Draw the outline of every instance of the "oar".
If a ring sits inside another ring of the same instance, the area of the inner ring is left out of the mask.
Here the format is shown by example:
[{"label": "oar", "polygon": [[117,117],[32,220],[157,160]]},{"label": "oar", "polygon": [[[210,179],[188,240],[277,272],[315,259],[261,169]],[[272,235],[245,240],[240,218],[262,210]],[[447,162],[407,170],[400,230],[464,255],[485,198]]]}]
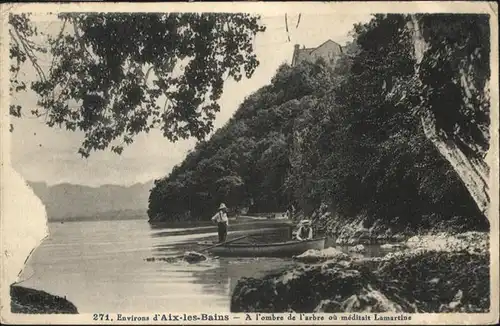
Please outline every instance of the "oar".
[{"label": "oar", "polygon": [[200,250],[200,252],[206,251],[213,248],[235,242],[242,239],[249,237],[251,235],[246,235],[232,240],[220,243],[217,244]]},{"label": "oar", "polygon": [[[246,235],[232,240],[220,243],[217,244],[203,249],[198,252],[201,252],[206,251],[213,248],[231,243],[235,242],[242,239],[249,237],[251,235]],[[179,255],[175,256],[166,257],[163,259],[180,259],[184,257],[184,255]]]}]

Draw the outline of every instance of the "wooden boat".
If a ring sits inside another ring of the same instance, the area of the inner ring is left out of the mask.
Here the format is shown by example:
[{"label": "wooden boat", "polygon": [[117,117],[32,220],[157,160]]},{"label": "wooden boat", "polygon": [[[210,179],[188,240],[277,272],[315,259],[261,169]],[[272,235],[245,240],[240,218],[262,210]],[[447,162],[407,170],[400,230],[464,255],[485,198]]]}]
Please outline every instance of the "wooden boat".
[{"label": "wooden boat", "polygon": [[213,248],[208,250],[215,256],[230,257],[291,257],[295,255],[299,255],[310,249],[315,249],[319,250],[324,249],[325,243],[325,238],[320,238],[304,241],[290,241],[278,243],[262,244],[252,244],[234,243]]}]

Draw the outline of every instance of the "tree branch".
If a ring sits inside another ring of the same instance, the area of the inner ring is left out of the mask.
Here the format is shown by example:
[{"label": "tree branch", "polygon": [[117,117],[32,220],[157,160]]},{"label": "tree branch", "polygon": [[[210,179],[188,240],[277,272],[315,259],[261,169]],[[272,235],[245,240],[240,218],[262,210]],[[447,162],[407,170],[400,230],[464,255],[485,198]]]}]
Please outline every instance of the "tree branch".
[{"label": "tree branch", "polygon": [[[32,51],[30,51],[29,47],[24,41],[24,39],[17,30],[16,28],[13,28],[14,31],[27,56],[31,62],[36,71],[40,78],[44,81],[46,81],[46,78],[44,73],[40,66],[38,65],[37,60]],[[13,37],[12,30],[9,30],[10,35],[15,39],[15,37]],[[19,44],[18,42],[15,43]]]},{"label": "tree branch", "polygon": [[78,30],[76,18],[73,17],[69,19],[71,19],[74,31],[80,45],[81,50],[83,50],[91,57],[93,57],[91,53],[88,51]]},{"label": "tree branch", "polygon": [[[60,32],[58,36],[57,40],[60,40],[64,31],[66,26],[67,20],[64,20],[63,25],[61,28]],[[56,57],[53,54],[51,65],[49,69],[49,74],[51,74],[52,73],[55,60]]]},{"label": "tree branch", "polygon": [[144,84],[147,85],[147,81],[149,77],[149,75],[151,71],[152,70],[154,69],[154,65],[152,65],[147,71],[145,76],[144,79]]}]

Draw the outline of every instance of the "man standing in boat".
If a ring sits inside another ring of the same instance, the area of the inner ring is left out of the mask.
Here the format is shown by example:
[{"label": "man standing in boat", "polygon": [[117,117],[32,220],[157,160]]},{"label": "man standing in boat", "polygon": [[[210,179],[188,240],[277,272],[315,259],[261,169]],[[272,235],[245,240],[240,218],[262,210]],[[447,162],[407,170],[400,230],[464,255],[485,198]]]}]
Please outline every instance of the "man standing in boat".
[{"label": "man standing in boat", "polygon": [[301,221],[299,225],[300,225],[298,230],[296,234],[296,239],[300,241],[312,240],[313,238],[313,232],[310,220],[305,220]]},{"label": "man standing in boat", "polygon": [[228,228],[228,223],[227,208],[225,204],[221,203],[219,207],[218,212],[210,219],[215,222],[216,222],[218,227],[218,231],[219,243],[225,242],[226,240]]}]

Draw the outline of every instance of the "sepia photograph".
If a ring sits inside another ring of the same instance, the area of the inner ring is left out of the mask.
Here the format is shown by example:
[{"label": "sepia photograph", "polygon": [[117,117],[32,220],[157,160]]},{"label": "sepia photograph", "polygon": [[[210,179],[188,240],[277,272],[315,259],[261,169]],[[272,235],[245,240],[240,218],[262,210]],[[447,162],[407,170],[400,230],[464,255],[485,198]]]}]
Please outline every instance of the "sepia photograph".
[{"label": "sepia photograph", "polygon": [[433,3],[405,7],[402,3],[275,3],[152,4],[2,4],[1,120],[1,315],[2,323],[45,323],[310,324],[435,323],[485,324],[498,322],[498,5],[490,2]]}]

